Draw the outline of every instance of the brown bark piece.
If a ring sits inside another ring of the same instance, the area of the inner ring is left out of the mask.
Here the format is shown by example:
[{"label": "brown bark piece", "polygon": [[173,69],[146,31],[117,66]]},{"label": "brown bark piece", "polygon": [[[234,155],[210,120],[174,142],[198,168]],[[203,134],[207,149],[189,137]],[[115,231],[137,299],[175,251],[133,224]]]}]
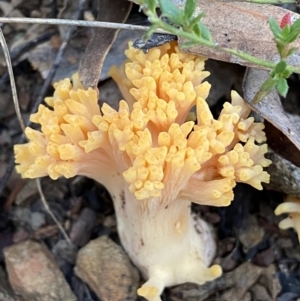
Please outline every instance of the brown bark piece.
[{"label": "brown bark piece", "polygon": [[66,281],[63,275],[59,269],[52,254],[44,245],[31,241],[26,241],[4,249],[5,261],[10,283],[15,293],[21,295],[25,300],[36,301],[75,301],[76,299]]},{"label": "brown bark piece", "polygon": [[139,279],[138,272],[129,259],[121,247],[116,244],[106,236],[101,237],[91,241],[79,251],[75,268],[75,272],[82,280],[88,284],[101,300],[106,301],[128,301],[136,299],[136,292]]}]

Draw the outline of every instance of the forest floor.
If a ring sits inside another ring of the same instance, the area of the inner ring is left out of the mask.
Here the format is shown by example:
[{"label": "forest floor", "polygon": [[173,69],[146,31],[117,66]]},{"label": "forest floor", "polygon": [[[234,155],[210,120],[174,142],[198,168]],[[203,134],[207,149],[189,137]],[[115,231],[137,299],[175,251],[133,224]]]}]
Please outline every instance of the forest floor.
[{"label": "forest floor", "polygon": [[[92,288],[93,284],[83,282],[74,271],[78,251],[92,240],[104,236],[109,238],[120,247],[112,199],[104,187],[90,179],[78,176],[71,179],[61,178],[55,181],[48,178],[41,178],[41,185],[49,208],[71,239],[71,244],[67,243],[57,224],[52,219],[42,202],[35,180],[22,179],[12,167],[14,162],[13,145],[21,142],[22,132],[15,111],[4,57],[1,52],[0,57],[0,210],[0,301],[64,300],[95,301],[100,300]],[[222,208],[194,205],[192,210],[212,225],[216,234],[217,244],[217,254],[214,262],[221,264],[224,272],[222,277],[205,285],[185,284],[165,289],[162,297],[162,301],[194,301],[198,300],[223,301],[285,301],[300,300],[300,255],[298,237],[294,230],[280,230],[278,224],[284,217],[274,215],[274,210],[284,199],[286,195],[283,191],[273,191],[267,185],[263,191],[258,191],[248,185],[238,184],[234,190],[235,198],[230,207]],[[58,54],[62,46],[64,30],[52,25],[4,24],[2,28],[10,51],[21,111],[25,122],[36,106],[43,98],[53,93],[52,83],[66,77],[70,77],[78,68],[79,61],[92,34],[92,28],[78,28],[73,32],[63,55]],[[209,99],[212,112],[218,114],[224,102],[230,100],[230,89],[240,91],[245,68],[237,65],[208,60],[207,69],[213,74],[207,79],[214,84]],[[123,53],[128,42],[141,37],[141,33],[133,31],[121,31],[106,59],[99,84],[101,102],[107,102],[114,107],[122,97],[116,85],[107,73],[112,64],[121,65],[124,59]],[[55,18],[63,4],[58,1],[13,0],[0,2],[1,16]],[[289,82],[291,90],[284,104],[287,111],[300,116],[299,94],[300,80],[299,76],[292,76]],[[29,292],[22,280],[17,277],[23,273],[29,284],[38,285],[46,282],[49,286],[62,288],[65,299],[58,297],[49,297],[46,291],[41,293],[38,288],[31,287]],[[38,267],[50,265],[56,272],[40,282],[35,281],[33,271]],[[129,17],[128,23],[143,25],[147,18],[134,7]],[[114,284],[108,283],[110,276],[104,274],[101,280],[104,287],[109,286],[114,290],[119,291],[121,286],[118,278]],[[86,4],[83,15],[86,20],[94,13],[93,5]],[[114,264],[114,258],[106,256],[106,271],[117,268]],[[53,62],[58,59],[60,61],[53,77],[47,85],[47,79],[54,69]],[[130,292],[123,300],[143,300]],[[102,301],[113,300],[103,292]],[[143,282],[140,275],[135,281],[140,286]],[[22,253],[15,248],[18,245],[22,247]],[[33,257],[31,251],[41,255]],[[20,252],[24,258],[17,259]],[[28,240],[37,244],[28,244]],[[128,285],[134,280],[128,279]]]}]

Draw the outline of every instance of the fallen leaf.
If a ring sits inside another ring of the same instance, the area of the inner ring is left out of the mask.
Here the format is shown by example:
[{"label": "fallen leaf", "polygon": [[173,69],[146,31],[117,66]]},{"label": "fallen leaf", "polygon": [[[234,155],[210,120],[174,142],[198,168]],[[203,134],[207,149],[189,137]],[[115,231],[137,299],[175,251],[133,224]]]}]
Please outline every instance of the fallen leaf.
[{"label": "fallen leaf", "polygon": [[[128,45],[128,42],[132,41],[141,36],[141,31],[121,30],[117,36],[116,40],[114,42],[105,58],[102,68],[100,77],[100,81],[104,81],[111,77],[109,74],[109,71],[113,65],[121,66],[127,58],[123,51],[120,51],[120,49],[127,49]],[[130,18],[126,21],[130,24],[135,22],[137,23],[142,22],[142,18],[137,20]],[[103,87],[100,87],[101,95],[101,102],[107,102],[103,100]],[[118,98],[114,95],[113,98],[116,103]],[[114,89],[114,93],[117,93],[115,87]],[[120,99],[122,99],[122,95]]]},{"label": "fallen leaf", "polygon": [[[79,60],[84,55],[84,49],[81,44],[87,44],[89,40],[89,28],[82,28],[77,30],[72,39],[66,48],[61,61],[59,65],[58,69],[52,82],[56,82],[64,78],[71,77],[74,73],[78,71]],[[56,57],[57,53],[56,45],[53,45],[53,40],[42,44],[36,47],[30,51],[28,58],[33,68],[39,71],[44,79],[46,79],[51,69]],[[59,39],[58,34],[55,38]]]},{"label": "fallen leaf", "polygon": [[53,236],[60,232],[59,231],[58,227],[55,223],[55,225],[49,225],[42,228],[40,228],[33,233],[32,238],[36,239],[37,240],[41,240]]},{"label": "fallen leaf", "polygon": [[[37,69],[45,80],[47,78],[52,69],[58,54],[58,48],[66,46],[52,81],[54,83],[59,81],[64,78],[70,77],[77,72],[80,59],[84,53],[84,48],[82,45],[88,44],[91,28],[78,28],[72,35],[72,37],[69,41],[65,40],[66,32],[69,32],[70,27],[63,26],[59,26],[60,35],[52,36],[51,40],[39,45],[31,51],[28,58],[34,69]],[[59,16],[66,19],[78,20],[85,2],[87,0],[82,0],[68,3]],[[30,28],[31,36],[34,36],[34,33],[43,29],[43,26],[36,25],[38,28],[32,27]]]},{"label": "fallen leaf", "polygon": [[[86,49],[85,53],[81,60],[79,68],[79,75],[81,82],[85,88],[91,87],[96,89],[101,72],[104,60],[119,31],[114,29],[104,28],[98,28],[94,30],[94,35]],[[123,0],[114,0],[114,5],[111,4],[111,0],[98,0],[98,14],[97,21],[103,21],[120,23],[126,20],[130,11],[132,4],[131,2]]]},{"label": "fallen leaf", "polygon": [[266,130],[268,145],[277,153],[297,166],[300,167],[300,137],[299,132],[290,118],[285,112],[280,101],[279,96],[275,90],[272,90],[262,101],[257,104],[252,104],[251,102],[254,96],[268,76],[268,72],[252,68],[248,68],[244,78],[243,91],[244,89],[244,98],[252,109],[259,114],[265,119]]},{"label": "fallen leaf", "polygon": [[[274,62],[279,61],[279,55],[273,40],[273,35],[269,27],[268,18],[272,17],[279,23],[285,14],[289,12],[294,17],[300,17],[300,15],[278,6],[260,4],[236,1],[202,0],[198,0],[197,9],[201,12],[205,12],[203,22],[209,29],[215,42],[221,47],[234,49],[245,52],[261,59]],[[230,54],[214,49],[199,45],[188,49],[183,50],[198,55],[205,55],[213,59],[235,63],[250,67],[255,67],[256,65]],[[298,50],[287,60],[289,64],[300,68],[300,37],[293,44]],[[179,37],[179,45],[181,45],[186,41]],[[183,1],[174,1],[177,5],[181,6]]]},{"label": "fallen leaf", "polygon": [[291,162],[295,165],[299,167],[300,167],[300,155],[299,148],[297,148],[283,132],[274,126],[269,122],[266,119],[265,124],[265,130],[269,147],[271,147],[275,152]]}]

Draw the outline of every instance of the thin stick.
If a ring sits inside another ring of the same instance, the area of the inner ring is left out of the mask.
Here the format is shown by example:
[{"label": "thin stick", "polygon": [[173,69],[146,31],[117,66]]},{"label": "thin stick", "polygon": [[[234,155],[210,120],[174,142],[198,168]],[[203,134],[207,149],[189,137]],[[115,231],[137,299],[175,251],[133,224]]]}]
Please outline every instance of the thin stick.
[{"label": "thin stick", "polygon": [[[38,106],[43,100],[47,92],[48,88],[52,81],[62,58],[65,50],[70,40],[72,35],[76,28],[74,27],[69,27],[64,37],[64,39],[56,56],[55,60],[49,73],[45,81],[38,98],[35,104],[32,109],[33,112],[37,111]],[[41,179],[37,178],[36,182],[40,196],[41,196],[41,200],[45,208],[48,213],[52,218],[60,230],[65,239],[70,246],[72,244],[70,239],[65,230],[58,220],[57,220],[55,216],[51,210],[43,193],[40,180]],[[75,14],[74,18],[78,18],[83,8],[85,0],[81,0],[79,3],[79,8]]]},{"label": "thin stick", "polygon": [[[10,52],[10,57],[12,62],[22,55],[25,51],[28,51],[34,47],[48,40],[54,35],[58,33],[58,31],[57,30],[53,30],[49,32],[47,32],[39,36],[34,39],[27,42],[22,45],[14,50]],[[0,91],[3,87],[3,86],[7,81],[9,77],[8,71],[4,73],[0,79]]]},{"label": "thin stick", "polygon": [[[19,48],[18,48],[11,52],[10,56],[12,61],[14,61],[14,59],[17,59],[24,51],[28,51],[39,44],[44,42],[54,35],[57,34],[57,31],[53,31],[48,33],[42,35],[42,36],[35,39],[26,43]],[[0,90],[1,90],[8,79],[9,78],[8,71],[0,78]]]},{"label": "thin stick", "polygon": [[[10,80],[11,87],[14,105],[18,120],[23,131],[23,133],[25,129],[25,125],[21,115],[17,94],[15,82],[13,72],[12,65],[8,48],[1,27],[0,29],[0,42],[4,53]],[[60,230],[62,234],[68,243],[68,244],[72,244],[67,234],[62,226],[56,218],[54,214],[52,212],[49,206],[43,193],[39,179],[36,179],[36,182],[37,186],[41,199],[42,202],[48,214],[49,214]],[[68,31],[71,37],[71,34],[72,29],[71,27]]]},{"label": "thin stick", "polygon": [[35,112],[38,110],[38,106],[41,104],[44,99],[48,89],[51,84],[54,77],[56,73],[58,67],[62,59],[63,55],[72,35],[76,28],[74,27],[70,27],[66,33],[63,41],[58,51],[54,61],[46,79],[42,87],[38,97],[34,105],[31,110],[31,112]]},{"label": "thin stick", "polygon": [[[55,60],[49,73],[45,81],[40,94],[32,109],[34,113],[37,109],[38,105],[41,103],[44,98],[48,88],[51,83],[54,76],[61,60],[64,52],[67,46],[75,27],[70,27],[67,32],[65,36],[64,40],[56,56]],[[6,59],[10,77],[12,90],[14,101],[15,106],[18,117],[20,123],[23,131],[25,130],[25,126],[21,116],[19,105],[17,97],[16,91],[11,62],[8,49],[5,40],[4,36],[0,28],[0,39]],[[71,244],[71,241],[63,227],[57,219],[51,210],[43,193],[40,181],[40,179],[36,179],[36,184],[43,204],[47,212],[51,217],[60,230],[68,244]],[[78,18],[82,10],[85,0],[81,0],[75,17]],[[12,170],[13,163],[9,165],[9,170],[11,173]],[[8,180],[10,173],[4,177],[5,180]],[[0,186],[4,188],[3,180]],[[22,135],[21,140],[23,140],[24,135]],[[20,114],[20,120],[19,118]]]},{"label": "thin stick", "polygon": [[[0,22],[5,23],[23,23],[36,24],[57,25],[80,26],[85,27],[106,28],[131,30],[144,31],[146,32],[151,27],[146,26],[118,23],[107,22],[93,21],[78,20],[58,19],[54,19],[32,18],[16,18],[4,17],[0,17]],[[155,32],[164,34],[168,34],[165,30],[158,29]]]},{"label": "thin stick", "polygon": [[68,244],[72,244],[69,237],[66,232],[62,225],[61,224],[57,219],[51,210],[49,206],[42,190],[41,184],[39,178],[36,179],[36,183],[41,199],[41,200],[47,212],[51,217],[55,223],[58,227]]},{"label": "thin stick", "polygon": [[[59,49],[56,55],[55,60],[42,87],[37,99],[36,100],[32,108],[31,109],[30,114],[31,114],[37,111],[38,107],[43,100],[46,94],[48,89],[51,84],[58,67],[62,58],[64,52],[72,34],[75,29],[74,27],[70,27],[65,36],[64,40]],[[7,182],[9,179],[12,172],[14,168],[14,158],[12,157],[9,162],[4,175],[3,176],[0,181],[0,193],[1,195],[5,187]],[[20,138],[18,142],[18,144],[20,144],[24,143],[25,139],[25,135],[23,134]],[[29,126],[30,122],[29,120],[25,126]]]},{"label": "thin stick", "polygon": [[12,94],[14,105],[18,120],[23,131],[24,133],[25,127],[25,126],[21,113],[19,105],[17,93],[16,86],[14,78],[13,70],[11,61],[8,47],[6,43],[5,38],[3,34],[1,27],[0,30],[0,42],[4,53],[5,59],[7,66],[11,86]]},{"label": "thin stick", "polygon": [[[25,126],[21,113],[19,105],[17,93],[16,86],[14,78],[12,65],[9,50],[4,36],[1,27],[0,30],[0,43],[2,47],[5,58],[6,63],[9,77],[11,86],[13,100],[15,109],[19,123],[24,134],[25,127]],[[13,158],[11,158],[5,173],[0,183],[0,194],[2,194],[2,190],[3,190],[14,168],[14,162]],[[22,137],[24,137],[23,133]]]}]

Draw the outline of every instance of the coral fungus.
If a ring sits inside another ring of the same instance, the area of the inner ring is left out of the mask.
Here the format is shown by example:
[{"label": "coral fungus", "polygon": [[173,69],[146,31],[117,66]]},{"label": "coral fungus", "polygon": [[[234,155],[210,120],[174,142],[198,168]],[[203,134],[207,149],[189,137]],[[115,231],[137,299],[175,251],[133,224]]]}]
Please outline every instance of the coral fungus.
[{"label": "coral fungus", "polygon": [[299,241],[300,241],[300,199],[296,197],[289,195],[286,199],[286,201],[278,206],[275,210],[275,214],[278,215],[289,213],[289,216],[283,220],[279,223],[279,227],[282,229],[294,228],[297,232]]},{"label": "coral fungus", "polygon": [[[29,140],[27,144],[15,146],[17,169],[23,177],[32,178],[48,175],[55,180],[60,176],[70,177],[84,175],[104,184],[112,195],[118,222],[118,231],[123,246],[133,262],[140,270],[147,281],[137,292],[149,300],[160,300],[160,295],[164,287],[187,282],[204,283],[221,275],[221,268],[217,265],[209,267],[214,257],[215,245],[210,228],[203,220],[191,217],[191,203],[219,206],[228,206],[233,198],[233,188],[237,182],[247,183],[258,189],[262,189],[261,182],[269,182],[269,175],[262,169],[271,163],[264,156],[267,150],[266,144],[256,145],[266,140],[262,124],[254,122],[252,117],[248,117],[250,110],[243,100],[236,92],[232,92],[232,103],[225,103],[218,119],[214,118],[205,100],[209,92],[210,84],[202,81],[210,74],[204,70],[205,58],[181,52],[174,42],[151,50],[146,54],[130,46],[126,53],[128,60],[123,70],[113,69],[112,74],[119,84],[124,96],[130,104],[121,99],[118,112],[105,103],[100,110],[97,104],[97,92],[91,89],[83,90],[77,77],[73,77],[73,85],[68,78],[56,84],[54,96],[45,100],[52,110],[41,104],[37,113],[31,116],[31,121],[41,124],[41,132],[27,128],[26,133]],[[185,121],[188,114],[195,105],[197,122]]]}]

